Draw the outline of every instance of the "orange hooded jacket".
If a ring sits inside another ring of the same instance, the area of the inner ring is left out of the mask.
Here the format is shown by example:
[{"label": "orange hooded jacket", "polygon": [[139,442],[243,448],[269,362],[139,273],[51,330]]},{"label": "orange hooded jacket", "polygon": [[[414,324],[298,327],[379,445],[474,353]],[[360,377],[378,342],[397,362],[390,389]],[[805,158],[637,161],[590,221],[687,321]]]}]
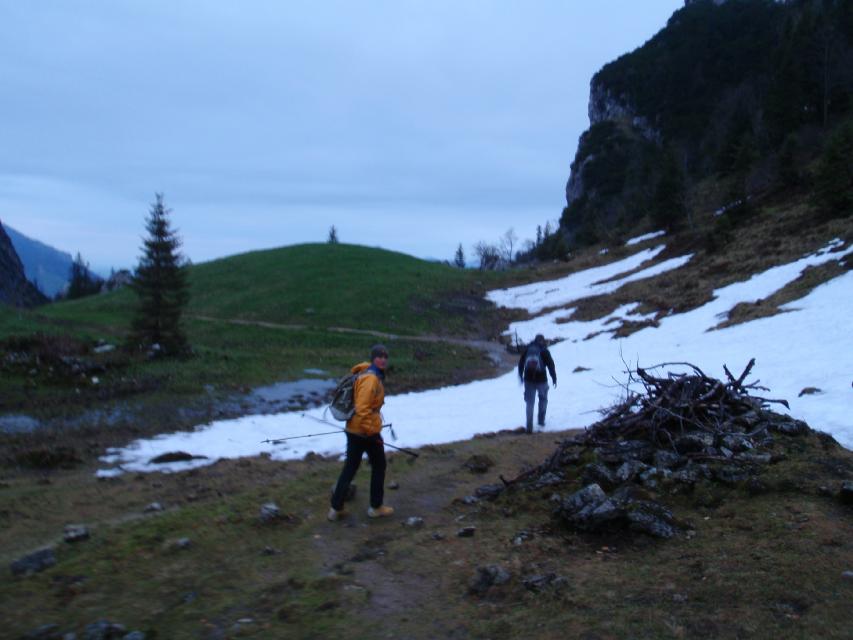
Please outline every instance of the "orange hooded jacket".
[{"label": "orange hooded jacket", "polygon": [[[384,403],[384,386],[378,376],[371,372],[359,376],[353,385],[355,414],[347,421],[346,430],[354,434],[364,436],[372,436],[381,433],[382,421],[380,410]],[[351,373],[360,373],[366,371],[370,365],[368,361],[353,366]]]}]

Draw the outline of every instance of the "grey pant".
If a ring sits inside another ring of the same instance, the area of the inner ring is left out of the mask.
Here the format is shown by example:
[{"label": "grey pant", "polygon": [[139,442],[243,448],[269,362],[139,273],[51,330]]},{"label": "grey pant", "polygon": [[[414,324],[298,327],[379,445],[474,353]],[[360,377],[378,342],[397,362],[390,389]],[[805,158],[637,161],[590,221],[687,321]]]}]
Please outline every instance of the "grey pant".
[{"label": "grey pant", "polygon": [[530,382],[524,381],[524,398],[526,405],[526,427],[528,432],[532,432],[533,424],[533,413],[535,400],[537,393],[539,398],[538,415],[538,422],[540,426],[544,424],[547,405],[547,399],[549,386],[547,382]]}]

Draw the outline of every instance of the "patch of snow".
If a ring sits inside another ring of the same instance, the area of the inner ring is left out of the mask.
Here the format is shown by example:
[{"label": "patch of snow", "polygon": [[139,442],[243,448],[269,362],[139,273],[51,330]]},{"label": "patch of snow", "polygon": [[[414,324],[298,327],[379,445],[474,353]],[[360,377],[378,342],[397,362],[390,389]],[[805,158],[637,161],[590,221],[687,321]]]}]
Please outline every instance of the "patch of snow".
[{"label": "patch of snow", "polygon": [[624,245],[629,246],[636,244],[655,238],[665,235],[667,233],[663,230],[654,232],[648,233],[628,240]]},{"label": "patch of snow", "polygon": [[[659,328],[648,327],[616,341],[606,332],[584,341],[592,332],[608,330],[607,320],[649,318],[635,314],[637,304],[622,306],[604,319],[587,322],[556,322],[572,314],[570,309],[562,309],[513,325],[519,334],[532,337],[537,332],[562,341],[550,346],[558,371],[558,386],[550,391],[546,430],[586,427],[598,419],[600,411],[625,397],[626,366],[649,366],[666,362],[690,361],[709,375],[724,379],[723,364],[737,375],[752,357],[756,358],[755,376],[772,391],[767,396],[789,400],[792,414],[807,421],[812,427],[829,432],[846,447],[853,447],[853,420],[849,417],[853,399],[853,333],[850,320],[853,315],[853,272],[847,272],[814,289],[809,295],[784,307],[785,313],[709,332],[735,303],[764,298],[797,277],[805,267],[843,258],[853,252],[853,247],[827,256],[826,249],[792,263],[772,268],[743,281],[718,289],[709,303],[693,311],[661,318]],[[179,471],[212,463],[219,459],[252,456],[266,451],[276,460],[303,458],[310,451],[327,455],[342,455],[346,446],[343,435],[313,435],[343,427],[342,423],[323,423],[323,408],[313,410],[217,421],[188,432],[165,434],[108,451],[104,464],[121,464],[121,469],[103,469],[97,473],[101,478],[127,471]],[[451,387],[386,397],[383,420],[393,423],[398,442],[386,437],[386,442],[407,448],[470,438],[477,433],[517,427],[524,423],[523,389],[514,369],[500,377]],[[549,282],[490,292],[490,299],[526,303],[532,313],[554,303],[543,304],[544,291],[558,289],[560,299],[571,300],[588,295],[593,284],[627,270],[626,261]],[[174,450],[208,458],[170,464],[151,464],[150,459]],[[799,391],[808,386],[819,387],[825,394],[798,397]],[[275,446],[262,440],[300,436]],[[649,257],[649,252],[639,252],[645,256],[633,256],[636,267]],[[571,373],[578,366],[588,370]]]}]

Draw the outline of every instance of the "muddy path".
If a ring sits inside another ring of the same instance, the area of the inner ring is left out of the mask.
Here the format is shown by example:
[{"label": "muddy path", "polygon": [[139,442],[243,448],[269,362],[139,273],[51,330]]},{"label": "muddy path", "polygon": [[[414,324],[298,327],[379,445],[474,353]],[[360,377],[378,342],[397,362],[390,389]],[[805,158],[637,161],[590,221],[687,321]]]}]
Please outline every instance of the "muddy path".
[{"label": "muddy path", "polygon": [[[384,340],[398,340],[431,343],[443,343],[472,348],[485,352],[496,367],[509,369],[517,363],[517,357],[508,351],[506,345],[498,341],[452,337],[428,334],[420,335],[404,335],[378,331],[333,326],[325,328],[327,332],[353,334],[369,336]],[[284,330],[301,330],[306,329],[307,325],[293,324],[286,324],[238,319],[225,319],[206,316],[195,315],[190,317],[198,320],[246,326],[256,326],[266,328]]]}]

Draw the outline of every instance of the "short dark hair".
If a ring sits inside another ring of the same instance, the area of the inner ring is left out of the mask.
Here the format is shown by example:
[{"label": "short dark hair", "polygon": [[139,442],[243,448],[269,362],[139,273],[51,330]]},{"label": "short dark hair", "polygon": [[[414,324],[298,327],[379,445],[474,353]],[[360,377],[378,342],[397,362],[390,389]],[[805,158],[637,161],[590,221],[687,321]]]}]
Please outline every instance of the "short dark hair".
[{"label": "short dark hair", "polygon": [[371,361],[378,357],[388,357],[388,351],[386,347],[382,344],[376,344],[371,348],[370,357]]}]

